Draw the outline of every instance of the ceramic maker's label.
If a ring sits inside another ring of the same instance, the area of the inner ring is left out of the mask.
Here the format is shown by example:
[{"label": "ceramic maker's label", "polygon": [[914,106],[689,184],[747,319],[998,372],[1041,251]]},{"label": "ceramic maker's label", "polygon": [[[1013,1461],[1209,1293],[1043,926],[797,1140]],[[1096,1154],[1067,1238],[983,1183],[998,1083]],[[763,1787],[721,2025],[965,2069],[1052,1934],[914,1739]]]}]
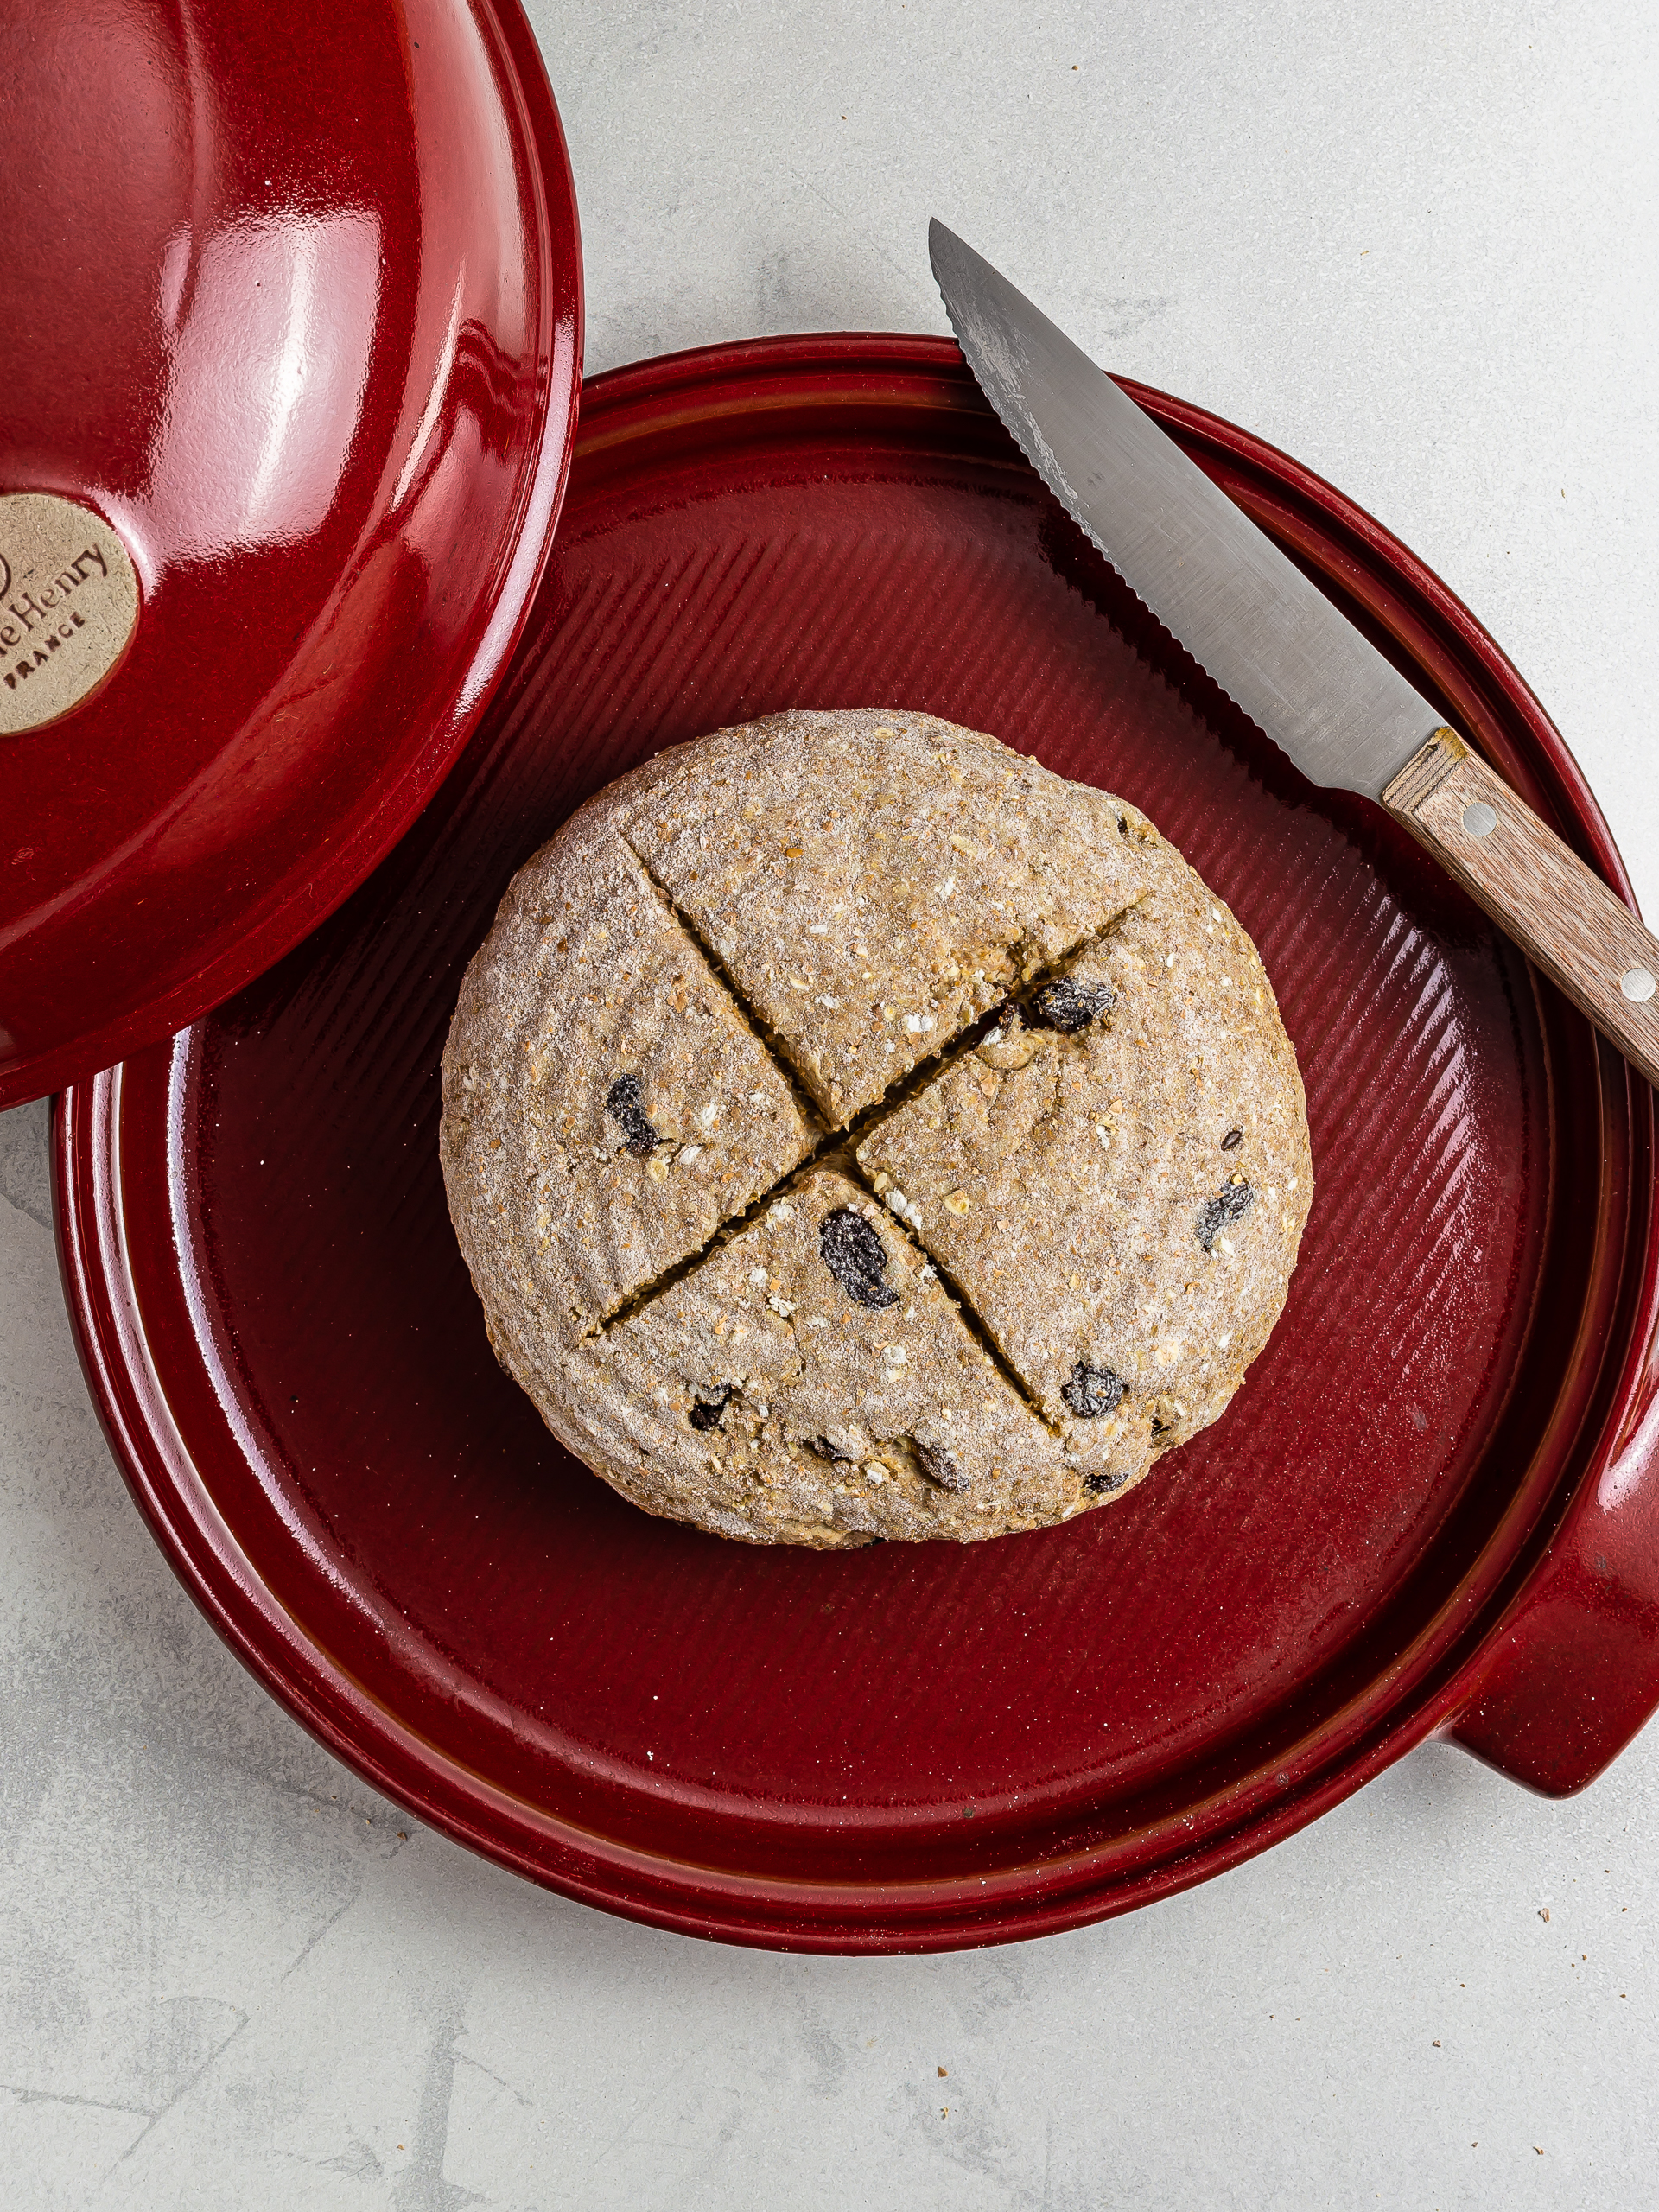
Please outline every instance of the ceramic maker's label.
[{"label": "ceramic maker's label", "polygon": [[125,548],[111,527],[86,507],[53,494],[0,494],[0,734],[33,728],[65,715],[93,690],[124,653],[137,623],[139,601],[137,575]]}]

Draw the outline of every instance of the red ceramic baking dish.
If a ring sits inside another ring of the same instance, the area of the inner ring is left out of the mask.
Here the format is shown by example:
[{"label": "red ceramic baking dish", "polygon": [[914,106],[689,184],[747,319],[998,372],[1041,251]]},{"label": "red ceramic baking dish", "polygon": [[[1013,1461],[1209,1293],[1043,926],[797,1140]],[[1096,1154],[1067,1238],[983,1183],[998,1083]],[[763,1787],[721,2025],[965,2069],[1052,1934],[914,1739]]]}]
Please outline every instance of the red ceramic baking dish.
[{"label": "red ceramic baking dish", "polygon": [[419,812],[461,747],[517,637],[545,561],[568,467],[580,378],[581,274],[575,199],[563,137],[537,45],[515,0],[7,0],[0,87],[0,1109],[45,1093],[192,1020],[287,952],[359,883]]},{"label": "red ceramic baking dish", "polygon": [[[506,1867],[616,1912],[705,1936],[810,1950],[923,1950],[1020,1938],[1114,1914],[1207,1877],[1292,1832],[1431,1734],[1447,1735],[1536,1789],[1574,1790],[1618,1753],[1659,1699],[1653,1096],[1378,809],[1307,784],[1147,620],[1020,460],[946,341],[857,336],[769,340],[645,364],[590,384],[562,529],[525,636],[456,770],[379,871],[310,939],[213,1014],[61,1097],[54,1148],[62,1265],[89,1378],[135,1496],[181,1580],[231,1645],[294,1714],[376,1786]],[[1318,1188],[1287,1313],[1227,1415],[1119,1503],[1065,1529],[964,1548],[892,1545],[844,1555],[743,1548],[644,1516],[561,1452],[495,1363],[446,1215],[436,1155],[439,1057],[461,974],[512,872],[585,797],[665,743],[792,703],[914,705],[982,728],[1141,805],[1233,906],[1260,944],[1306,1077]],[[1135,395],[1376,639],[1588,861],[1630,895],[1600,815],[1543,711],[1476,620],[1388,532],[1294,461],[1189,404],[1143,390]]]}]

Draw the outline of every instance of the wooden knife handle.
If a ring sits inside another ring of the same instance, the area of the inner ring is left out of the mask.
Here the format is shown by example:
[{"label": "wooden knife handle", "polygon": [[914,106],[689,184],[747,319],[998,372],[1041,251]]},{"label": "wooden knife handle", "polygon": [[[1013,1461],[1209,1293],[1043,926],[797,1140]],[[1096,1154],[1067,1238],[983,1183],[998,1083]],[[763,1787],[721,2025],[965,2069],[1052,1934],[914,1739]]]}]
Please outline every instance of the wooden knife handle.
[{"label": "wooden knife handle", "polygon": [[1452,730],[1442,727],[1382,793],[1383,804],[1649,1081],[1659,1086],[1659,940]]}]

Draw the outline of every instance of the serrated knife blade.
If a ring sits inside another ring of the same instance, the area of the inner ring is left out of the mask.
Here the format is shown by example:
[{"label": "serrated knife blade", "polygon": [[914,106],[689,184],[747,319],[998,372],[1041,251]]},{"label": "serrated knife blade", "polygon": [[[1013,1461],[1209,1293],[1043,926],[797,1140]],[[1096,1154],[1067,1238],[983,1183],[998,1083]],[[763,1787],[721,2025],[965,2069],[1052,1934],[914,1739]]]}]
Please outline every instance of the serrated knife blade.
[{"label": "serrated knife blade", "polygon": [[989,264],[936,219],[928,233],[932,265],[957,338],[982,390],[1040,476],[1135,593],[1225,692],[1318,784],[1344,785],[1376,799],[1440,724],[1440,716],[1267,537],[1092,360]]},{"label": "serrated knife blade", "polygon": [[1523,802],[1268,538],[1090,358],[989,264],[936,219],[929,226],[931,264],[959,345],[982,389],[1041,478],[1138,596],[1217,683],[1319,785],[1344,786],[1380,802],[1527,951],[1649,1080],[1659,1084],[1659,940]]}]

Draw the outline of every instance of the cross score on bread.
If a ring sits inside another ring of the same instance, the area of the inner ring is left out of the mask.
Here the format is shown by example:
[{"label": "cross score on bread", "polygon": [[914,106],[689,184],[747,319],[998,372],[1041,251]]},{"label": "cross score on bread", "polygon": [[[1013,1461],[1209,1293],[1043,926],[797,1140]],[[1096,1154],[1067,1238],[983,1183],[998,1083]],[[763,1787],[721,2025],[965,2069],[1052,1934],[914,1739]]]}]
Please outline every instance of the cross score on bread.
[{"label": "cross score on bread", "polygon": [[464,985],[445,1060],[444,1170],[454,1221],[499,1355],[562,1440],[639,1504],[748,1540],[852,1545],[878,1535],[971,1537],[1050,1523],[1117,1494],[1224,1407],[1281,1309],[1312,1191],[1301,1080],[1249,937],[1142,815],[1105,793],[1063,781],[992,740],[923,715],[868,711],[780,715],[665,753],[588,804],[517,877]]}]

